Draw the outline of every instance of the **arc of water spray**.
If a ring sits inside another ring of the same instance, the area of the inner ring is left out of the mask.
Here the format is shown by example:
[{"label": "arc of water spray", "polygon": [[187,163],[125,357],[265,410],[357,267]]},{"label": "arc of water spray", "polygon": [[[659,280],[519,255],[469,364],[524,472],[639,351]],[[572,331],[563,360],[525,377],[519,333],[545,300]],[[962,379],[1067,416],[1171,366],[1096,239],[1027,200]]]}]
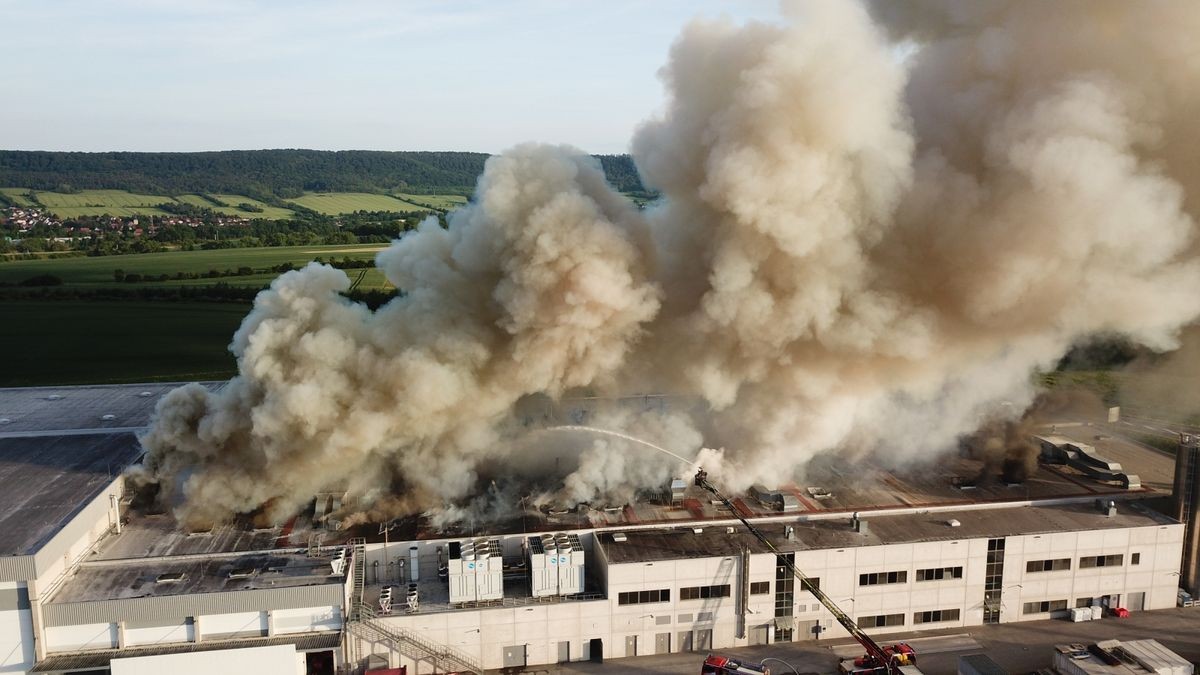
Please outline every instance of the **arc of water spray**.
[{"label": "arc of water spray", "polygon": [[695,463],[696,459],[688,459],[648,441],[616,431],[588,426],[578,425],[559,425],[561,426],[547,427],[545,431],[572,431],[585,432],[611,436],[645,446],[675,458],[690,466]]}]

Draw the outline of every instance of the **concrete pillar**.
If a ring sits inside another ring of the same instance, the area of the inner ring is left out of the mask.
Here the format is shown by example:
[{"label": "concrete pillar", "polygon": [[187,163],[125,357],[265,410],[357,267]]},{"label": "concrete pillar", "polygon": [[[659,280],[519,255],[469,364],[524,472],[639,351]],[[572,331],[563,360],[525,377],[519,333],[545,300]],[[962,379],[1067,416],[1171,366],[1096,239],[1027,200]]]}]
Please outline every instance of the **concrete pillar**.
[{"label": "concrete pillar", "polygon": [[267,636],[272,638],[275,634],[274,616],[272,610],[266,610],[267,626]]},{"label": "concrete pillar", "polygon": [[201,618],[198,614],[197,616],[193,617],[193,625],[194,641],[199,643],[202,639]]},{"label": "concrete pillar", "polygon": [[125,625],[125,621],[117,621],[117,645],[118,649],[126,649]]},{"label": "concrete pillar", "polygon": [[29,597],[34,644],[34,648],[36,660],[40,661],[46,658],[47,653],[44,636],[45,632],[44,616],[42,610],[41,603],[36,580],[28,580],[26,583],[27,593]]}]

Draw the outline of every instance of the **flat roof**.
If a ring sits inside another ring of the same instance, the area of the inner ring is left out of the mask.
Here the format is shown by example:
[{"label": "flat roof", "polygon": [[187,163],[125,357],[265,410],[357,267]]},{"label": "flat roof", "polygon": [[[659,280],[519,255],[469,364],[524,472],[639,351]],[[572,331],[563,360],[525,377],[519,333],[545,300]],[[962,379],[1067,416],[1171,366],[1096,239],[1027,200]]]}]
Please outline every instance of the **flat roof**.
[{"label": "flat roof", "polygon": [[35,553],[85,505],[93,499],[143,453],[133,433],[62,435],[18,438],[0,438],[0,555],[27,555]]},{"label": "flat roof", "polygon": [[[1038,431],[1043,434],[1063,437],[1075,443],[1090,445],[1104,458],[1120,463],[1127,473],[1136,474],[1141,480],[1143,485],[1153,489],[1170,493],[1173,488],[1175,459],[1174,455],[1138,442],[1113,432],[1108,425],[1080,423],[1061,423],[1039,427]],[[1125,431],[1129,427],[1120,427]]]},{"label": "flat roof", "polygon": [[[146,427],[159,399],[165,394],[184,383],[154,383],[149,384],[96,385],[80,386],[0,388],[0,437],[44,432],[125,430]],[[224,386],[225,382],[204,382],[205,386],[215,391]]]},{"label": "flat roof", "polygon": [[[1119,502],[1115,516],[1109,517],[1092,504],[1070,504],[1047,506],[1002,507],[870,516],[863,514],[868,530],[865,534],[852,530],[849,518],[830,518],[814,520],[778,521],[755,525],[777,549],[784,552],[934,541],[1000,537],[1174,524],[1172,519],[1129,502]],[[610,564],[636,563],[678,559],[720,557],[739,554],[744,548],[753,553],[770,553],[769,549],[739,525],[704,526],[698,534],[690,527],[622,531],[627,541],[614,541],[612,532],[598,533],[597,540]],[[793,528],[793,538],[786,537],[785,527]],[[952,527],[947,523],[956,519],[960,525]]]},{"label": "flat roof", "polygon": [[[161,558],[126,561],[90,561],[81,565],[50,599],[50,604],[180,595],[259,589],[269,589],[344,583],[344,576],[331,577],[333,555],[309,556],[305,553],[277,552],[203,558]],[[159,582],[160,575],[179,575],[178,580]]]},{"label": "flat roof", "polygon": [[[109,537],[100,543],[98,551],[89,560],[124,560],[138,558],[264,551],[277,548],[306,547],[314,531],[299,517],[283,527],[256,528],[246,520],[215,525],[211,530],[202,532],[188,532],[181,530],[173,517],[166,514],[144,514],[130,510],[122,514],[127,521],[119,535]],[[328,533],[328,537],[322,532],[322,543],[331,543],[337,533]]]}]

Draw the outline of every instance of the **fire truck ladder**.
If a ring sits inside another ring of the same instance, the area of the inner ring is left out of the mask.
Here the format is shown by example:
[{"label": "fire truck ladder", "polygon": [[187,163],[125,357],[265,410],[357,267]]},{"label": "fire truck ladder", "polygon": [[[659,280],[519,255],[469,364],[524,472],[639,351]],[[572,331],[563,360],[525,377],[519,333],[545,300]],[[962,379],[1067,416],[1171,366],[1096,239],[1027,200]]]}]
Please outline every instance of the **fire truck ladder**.
[{"label": "fire truck ladder", "polygon": [[362,610],[365,581],[365,538],[357,537],[349,540],[348,544],[352,547],[353,583],[351,597],[351,620],[355,619]]},{"label": "fire truck ladder", "polygon": [[813,594],[834,617],[866,651],[868,656],[880,667],[886,668],[888,673],[899,673],[900,665],[908,665],[908,656],[902,654],[890,655],[869,636],[822,591],[772,544],[770,540],[749,522],[725,495],[707,479],[707,472],[700,468],[695,477],[695,485],[706,490],[723,503],[760,542],[775,556],[778,563],[786,565],[800,582],[802,588]]},{"label": "fire truck ladder", "polygon": [[356,619],[348,624],[348,630],[361,639],[377,643],[389,643],[393,650],[416,661],[427,661],[433,664],[435,672],[470,673],[474,675],[483,675],[483,669],[474,659],[445,645],[439,645],[426,640],[412,632],[386,623],[379,619],[372,608],[364,605],[360,608]]}]

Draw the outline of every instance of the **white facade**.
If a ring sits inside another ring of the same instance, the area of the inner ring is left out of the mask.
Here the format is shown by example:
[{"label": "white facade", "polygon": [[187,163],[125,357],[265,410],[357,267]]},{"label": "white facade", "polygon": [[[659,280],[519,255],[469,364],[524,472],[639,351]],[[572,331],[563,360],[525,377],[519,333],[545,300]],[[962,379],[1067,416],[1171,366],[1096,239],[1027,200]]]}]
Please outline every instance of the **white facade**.
[{"label": "white facade", "polygon": [[[611,563],[603,553],[608,547],[637,546],[637,532],[627,531],[628,542],[592,543],[594,567],[607,597],[599,600],[536,602],[523,606],[434,611],[388,617],[387,622],[477,659],[486,668],[502,668],[513,652],[523,652],[528,666],[589,659],[599,646],[605,659],[691,650],[721,649],[777,641],[792,626],[791,641],[847,636],[828,611],[796,582],[791,604],[791,618],[776,619],[777,570],[774,554],[764,553]],[[1064,601],[1067,608],[1083,603],[1150,609],[1174,607],[1184,526],[1145,518],[1145,526],[1005,536],[998,619],[999,623],[1056,618],[1068,612],[1043,608],[1041,603]],[[822,590],[871,634],[889,634],[983,624],[989,537],[955,539],[796,551],[796,567],[819,581]],[[1028,572],[1029,564],[1054,559],[1070,559],[1070,569]],[[1121,565],[1081,568],[1080,559],[1122,555]],[[743,577],[759,593],[747,594],[746,608],[741,607]],[[421,673],[421,665],[392,654],[392,665],[407,665]]]},{"label": "white facade", "polygon": [[297,653],[294,646],[286,645],[189,653],[114,659],[111,663],[111,675],[160,675],[165,672],[174,675],[210,675],[214,673],[253,673],[257,675],[301,675],[305,672],[303,655]]}]

